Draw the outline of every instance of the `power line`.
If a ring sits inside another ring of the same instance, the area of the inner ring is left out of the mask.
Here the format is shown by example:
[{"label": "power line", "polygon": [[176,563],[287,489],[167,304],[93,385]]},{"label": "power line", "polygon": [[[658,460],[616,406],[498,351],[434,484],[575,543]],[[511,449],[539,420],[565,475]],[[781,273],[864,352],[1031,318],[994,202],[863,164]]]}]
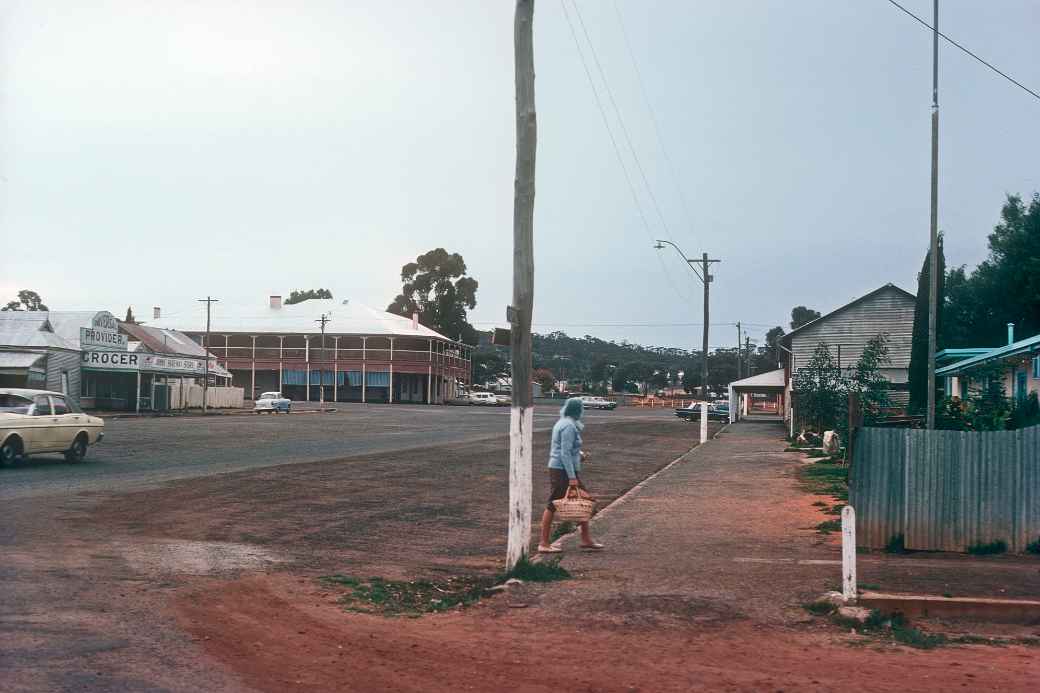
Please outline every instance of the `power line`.
[{"label": "power line", "polygon": [[642,180],[664,230],[667,236],[672,239],[671,233],[641,163],[636,149],[626,127],[619,107],[616,101],[586,26],[576,0],[571,0],[583,32],[590,49],[594,63],[600,76],[609,99],[617,117],[620,127]]},{"label": "power line", "polygon": [[[632,180],[625,163],[597,89],[568,10],[566,4],[566,0],[561,0],[561,5],[573,40],[585,73],[594,96],[594,100],[602,119],[613,149],[632,197],[643,226],[649,240],[653,241],[654,237]],[[679,290],[663,260],[655,253],[660,266],[669,283],[682,300],[687,301],[691,299]]]},{"label": "power line", "polygon": [[675,166],[664,143],[657,118],[649,97],[629,39],[617,0],[614,0],[614,7],[619,23],[626,48],[633,67],[644,103],[648,110],[655,134],[656,139],[670,171],[672,180],[678,194],[686,223],[691,233],[693,229],[692,219],[686,197],[679,182],[679,177]]},{"label": "power line", "polygon": [[[941,32],[935,32],[941,37],[948,42],[1010,82],[1028,93],[1036,99],[1040,100],[1040,94],[1026,86],[956,41]],[[894,0],[886,0],[891,4],[906,14],[931,31],[936,31],[930,24]]]}]

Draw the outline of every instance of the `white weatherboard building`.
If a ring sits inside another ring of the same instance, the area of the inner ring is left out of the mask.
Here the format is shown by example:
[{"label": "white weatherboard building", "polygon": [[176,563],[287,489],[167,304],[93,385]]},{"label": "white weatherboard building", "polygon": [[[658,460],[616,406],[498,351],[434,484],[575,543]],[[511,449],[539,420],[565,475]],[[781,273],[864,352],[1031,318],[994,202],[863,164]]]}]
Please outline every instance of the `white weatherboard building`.
[{"label": "white weatherboard building", "polygon": [[[266,305],[234,307],[219,303],[212,305],[210,339],[205,343],[205,317],[201,315],[196,324],[186,324],[183,318],[162,318],[159,309],[150,326],[181,330],[206,347],[233,376],[233,384],[254,396],[264,391],[279,391],[294,400],[334,401],[441,403],[457,395],[459,386],[471,383],[470,355],[473,348],[422,325],[415,316],[410,319],[349,301],[313,299],[287,306],[279,295],[272,295]],[[325,317],[324,335],[320,326]]]},{"label": "white weatherboard building", "polygon": [[794,375],[809,363],[818,345],[825,344],[839,368],[846,370],[854,368],[868,342],[880,333],[888,336],[889,362],[881,371],[890,384],[890,398],[894,403],[905,404],[908,400],[908,379],[916,296],[911,293],[890,283],[852,301],[788,333],[780,340],[786,385],[785,392],[786,411],[784,418],[790,420],[792,403],[791,393]]},{"label": "white weatherboard building", "polygon": [[[120,322],[109,311],[0,311],[0,386],[45,389],[62,392],[85,408],[129,411],[164,410],[170,406],[169,385],[174,382],[181,386],[199,381],[206,371],[206,352],[185,335],[172,331],[167,332]],[[231,376],[212,361],[210,371],[214,381]]]}]

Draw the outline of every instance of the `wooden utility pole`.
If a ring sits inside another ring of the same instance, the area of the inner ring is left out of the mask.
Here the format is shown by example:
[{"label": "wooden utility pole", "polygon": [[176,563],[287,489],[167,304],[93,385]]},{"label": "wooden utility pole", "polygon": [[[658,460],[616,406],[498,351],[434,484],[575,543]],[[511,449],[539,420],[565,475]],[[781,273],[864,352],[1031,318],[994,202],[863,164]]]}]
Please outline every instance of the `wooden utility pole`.
[{"label": "wooden utility pole", "polygon": [[742,366],[741,349],[742,339],[741,322],[736,322],[737,334],[737,378],[739,381],[742,377]]},{"label": "wooden utility pole", "polygon": [[197,301],[206,303],[206,327],[204,351],[205,351],[204,381],[203,388],[204,393],[203,402],[203,413],[207,413],[208,403],[209,360],[209,354],[208,349],[210,342],[211,318],[211,304],[220,301],[207,295],[207,299],[200,299]]},{"label": "wooden utility pole", "polygon": [[[702,399],[706,400],[708,393],[708,346],[710,321],[709,316],[709,285],[713,278],[709,271],[710,264],[722,261],[718,259],[709,259],[707,253],[702,253],[702,258],[699,262],[689,259],[675,243],[657,238],[655,249],[663,249],[665,244],[669,245],[675,249],[703,283],[703,318],[702,341],[702,364],[701,373],[702,387],[701,391]],[[698,263],[703,266],[700,272],[694,264]]]},{"label": "wooden utility pole", "polygon": [[720,260],[710,260],[706,251],[702,256],[703,308],[702,351],[702,398],[707,401],[709,388],[708,381],[708,369],[709,327],[710,323],[709,314],[709,301],[710,283],[714,280],[709,271],[711,263],[720,262]]},{"label": "wooden utility pole", "polygon": [[514,30],[516,122],[516,161],[514,193],[513,263],[513,302],[506,314],[511,326],[511,348],[512,402],[510,420],[510,472],[509,517],[506,566],[509,571],[528,553],[531,533],[533,410],[531,382],[531,328],[533,301],[534,266],[533,257],[533,225],[537,131],[534,87],[533,26],[534,0],[516,0]]},{"label": "wooden utility pole", "polygon": [[319,368],[319,405],[322,410],[324,407],[324,365],[326,360],[325,343],[325,332],[327,323],[331,321],[326,314],[322,314],[320,318],[314,321],[320,323],[321,333],[321,356],[320,360],[321,364]]},{"label": "wooden utility pole", "polygon": [[931,125],[931,181],[930,226],[929,285],[927,384],[927,407],[926,428],[935,429],[936,392],[935,380],[937,341],[937,325],[939,268],[938,259],[938,125],[938,0],[933,1],[933,81]]}]

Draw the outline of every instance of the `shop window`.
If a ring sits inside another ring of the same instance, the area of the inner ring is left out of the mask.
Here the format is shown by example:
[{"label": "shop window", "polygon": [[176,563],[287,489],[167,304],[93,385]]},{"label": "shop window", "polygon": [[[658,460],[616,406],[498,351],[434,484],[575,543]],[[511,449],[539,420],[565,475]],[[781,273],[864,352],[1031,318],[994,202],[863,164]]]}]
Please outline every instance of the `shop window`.
[{"label": "shop window", "polygon": [[1040,379],[1040,356],[1038,356],[1033,358],[1032,363],[1032,377],[1035,379]]}]

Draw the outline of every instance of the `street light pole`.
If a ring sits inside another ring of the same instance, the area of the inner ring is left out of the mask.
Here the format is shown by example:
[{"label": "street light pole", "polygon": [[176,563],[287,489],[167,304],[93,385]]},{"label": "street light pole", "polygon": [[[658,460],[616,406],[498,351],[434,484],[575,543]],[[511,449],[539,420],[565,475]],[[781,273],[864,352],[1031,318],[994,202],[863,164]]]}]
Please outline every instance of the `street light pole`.
[{"label": "street light pole", "polygon": [[[676,250],[703,284],[703,320],[702,343],[702,366],[701,370],[702,390],[702,398],[707,401],[708,393],[708,350],[710,317],[709,312],[709,305],[710,283],[714,280],[710,272],[710,264],[722,261],[719,259],[709,259],[708,254],[702,252],[702,258],[696,261],[688,258],[676,244],[670,241],[658,239],[654,247],[659,250],[664,248],[665,243]],[[701,271],[697,270],[696,264],[701,264]]]}]

